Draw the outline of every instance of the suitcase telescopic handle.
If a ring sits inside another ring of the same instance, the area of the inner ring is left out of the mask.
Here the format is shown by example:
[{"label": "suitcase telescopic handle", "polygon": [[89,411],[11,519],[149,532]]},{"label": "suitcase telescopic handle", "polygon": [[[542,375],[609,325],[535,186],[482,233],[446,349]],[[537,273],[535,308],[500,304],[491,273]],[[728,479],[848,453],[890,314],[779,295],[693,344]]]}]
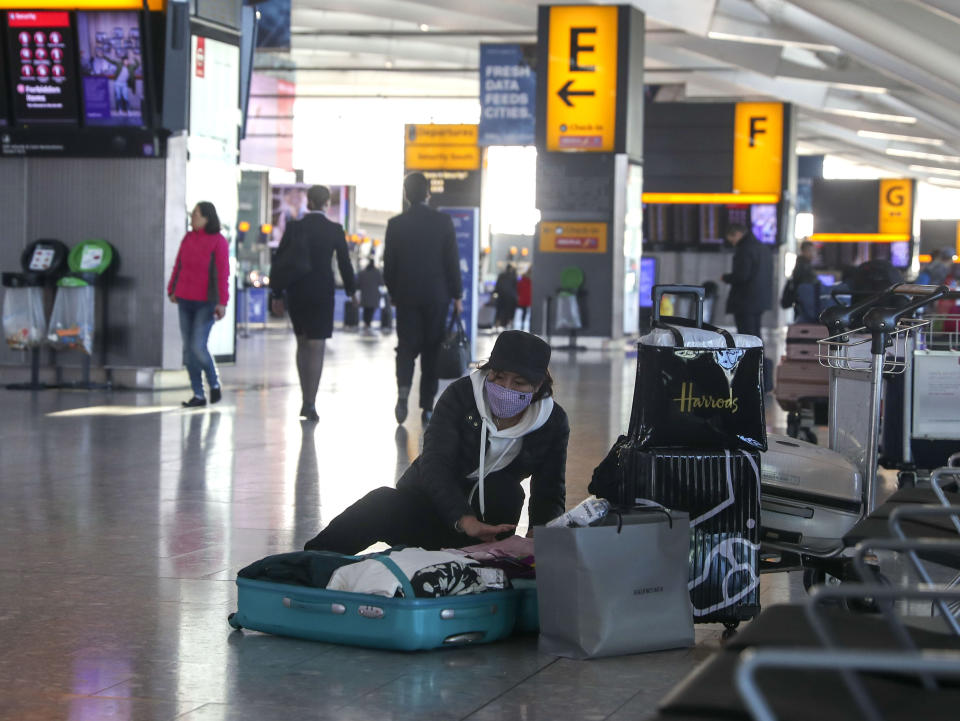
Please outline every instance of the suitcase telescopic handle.
[{"label": "suitcase telescopic handle", "polygon": [[662,296],[666,294],[692,296],[696,302],[696,314],[694,320],[698,328],[702,327],[703,321],[703,309],[705,298],[705,290],[703,286],[685,285],[654,285],[652,292],[652,319],[654,324],[660,322],[660,307]]}]

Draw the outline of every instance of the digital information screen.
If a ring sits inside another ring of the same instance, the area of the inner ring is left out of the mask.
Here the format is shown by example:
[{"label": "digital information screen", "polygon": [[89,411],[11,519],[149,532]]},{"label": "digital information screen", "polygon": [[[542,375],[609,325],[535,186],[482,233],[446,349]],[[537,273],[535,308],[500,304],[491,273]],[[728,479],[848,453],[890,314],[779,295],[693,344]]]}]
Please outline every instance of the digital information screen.
[{"label": "digital information screen", "polygon": [[639,307],[644,308],[652,308],[653,303],[652,296],[652,291],[653,287],[656,283],[656,271],[657,259],[653,257],[645,257],[641,258],[640,264],[639,283]]},{"label": "digital information screen", "polygon": [[143,125],[145,91],[139,17],[138,12],[78,12],[77,17],[77,31],[84,118],[87,125]]},{"label": "digital information screen", "polygon": [[751,228],[754,235],[761,243],[773,245],[777,244],[777,205],[773,204],[756,204],[751,206]]},{"label": "digital information screen", "polygon": [[14,120],[19,123],[67,123],[76,124],[78,120],[75,64],[70,13],[63,11],[9,11],[7,15],[8,25],[8,51]]}]

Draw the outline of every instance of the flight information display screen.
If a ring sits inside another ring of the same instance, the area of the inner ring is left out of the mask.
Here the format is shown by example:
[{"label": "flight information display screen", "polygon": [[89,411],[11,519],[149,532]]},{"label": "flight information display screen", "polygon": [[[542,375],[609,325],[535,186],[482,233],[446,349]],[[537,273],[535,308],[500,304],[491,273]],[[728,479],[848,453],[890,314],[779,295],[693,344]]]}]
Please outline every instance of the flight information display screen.
[{"label": "flight information display screen", "polygon": [[7,16],[7,49],[14,122],[20,123],[55,123],[76,124],[78,120],[77,83],[71,14],[65,11],[8,11]]}]

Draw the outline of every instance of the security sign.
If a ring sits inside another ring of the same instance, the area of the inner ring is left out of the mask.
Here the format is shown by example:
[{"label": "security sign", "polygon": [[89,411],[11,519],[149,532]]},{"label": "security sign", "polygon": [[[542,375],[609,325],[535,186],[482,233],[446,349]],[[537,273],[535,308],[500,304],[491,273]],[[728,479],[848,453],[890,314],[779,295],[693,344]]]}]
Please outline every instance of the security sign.
[{"label": "security sign", "polygon": [[549,32],[547,74],[546,131],[547,150],[575,152],[610,152],[614,151],[617,100],[618,6],[554,6],[549,9]]}]

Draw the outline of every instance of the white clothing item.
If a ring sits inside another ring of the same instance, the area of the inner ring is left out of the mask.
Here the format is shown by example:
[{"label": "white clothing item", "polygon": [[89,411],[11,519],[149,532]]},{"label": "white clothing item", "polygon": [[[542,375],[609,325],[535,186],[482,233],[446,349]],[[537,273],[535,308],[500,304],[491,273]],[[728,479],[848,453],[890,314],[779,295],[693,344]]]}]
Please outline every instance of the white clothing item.
[{"label": "white clothing item", "polygon": [[[518,455],[522,446],[522,437],[542,427],[548,420],[555,404],[551,396],[533,402],[524,412],[519,423],[509,428],[498,430],[484,389],[484,382],[487,376],[487,371],[476,369],[470,374],[475,400],[482,419],[479,467],[467,478],[477,478],[477,482],[472,489],[468,500],[471,504],[475,493],[479,492],[481,521],[485,513],[484,480],[488,474],[507,467]],[[495,460],[488,465],[486,442],[489,437],[490,444],[489,456]]]},{"label": "white clothing item", "polygon": [[[400,582],[392,572],[380,561],[372,559],[359,562],[341,567],[334,572],[327,585],[326,589],[379,595],[393,597],[401,586]],[[390,557],[410,580],[420,570],[439,564],[452,562],[463,565],[470,565],[478,563],[461,555],[438,551],[428,551],[421,548],[408,548],[388,554]]]}]

